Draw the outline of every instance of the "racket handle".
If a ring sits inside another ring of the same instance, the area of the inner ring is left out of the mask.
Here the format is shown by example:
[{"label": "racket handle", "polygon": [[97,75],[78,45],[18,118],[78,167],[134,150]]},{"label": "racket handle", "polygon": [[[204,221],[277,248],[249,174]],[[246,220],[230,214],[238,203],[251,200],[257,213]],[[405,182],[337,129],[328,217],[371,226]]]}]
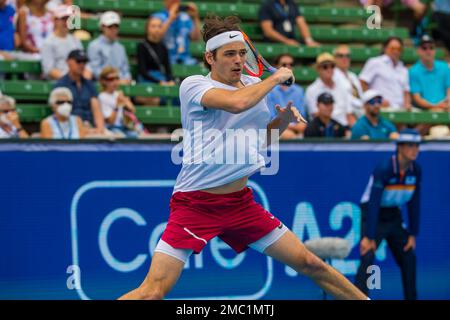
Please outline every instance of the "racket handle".
[{"label": "racket handle", "polygon": [[[287,86],[291,86],[293,82],[293,78],[289,78],[288,80],[283,83],[283,84]],[[269,72],[274,73],[279,69],[273,68],[275,67],[270,67],[269,70]]]},{"label": "racket handle", "polygon": [[287,86],[291,86],[293,83],[293,78],[289,78],[288,80],[283,83],[283,84]]}]

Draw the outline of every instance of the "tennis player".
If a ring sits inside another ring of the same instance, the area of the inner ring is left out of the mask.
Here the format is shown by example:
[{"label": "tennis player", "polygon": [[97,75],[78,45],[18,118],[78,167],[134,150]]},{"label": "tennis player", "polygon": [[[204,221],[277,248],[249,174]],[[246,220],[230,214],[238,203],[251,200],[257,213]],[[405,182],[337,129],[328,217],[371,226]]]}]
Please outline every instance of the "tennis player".
[{"label": "tennis player", "polygon": [[[367,299],[367,297],[337,271],[306,249],[299,239],[283,224],[254,200],[252,190],[246,186],[248,177],[265,166],[264,157],[258,153],[257,142],[250,141],[247,148],[242,148],[236,152],[246,152],[247,159],[254,160],[243,163],[212,163],[206,159],[195,161],[195,157],[211,144],[211,140],[205,139],[202,145],[193,147],[192,159],[183,159],[183,165],[176,182],[170,202],[170,217],[166,228],[155,249],[148,275],[138,288],[124,295],[120,299],[163,299],[177,281],[187,260],[193,252],[198,254],[212,238],[217,236],[238,253],[250,247],[287,265],[310,278],[331,295],[339,299]],[[205,18],[202,37],[206,43],[205,61],[211,72],[206,76],[194,75],[185,79],[180,86],[180,96],[183,128],[192,136],[196,134],[196,122],[202,124],[202,130],[215,129],[225,137],[227,132],[239,129],[270,130],[267,139],[271,139],[272,129],[278,129],[280,135],[292,121],[302,121],[301,115],[291,103],[283,108],[277,104],[278,116],[270,122],[270,113],[265,100],[265,95],[276,86],[294,77],[292,71],[287,68],[281,68],[264,80],[242,74],[246,53],[243,37],[239,30],[239,20],[235,17],[220,18],[212,16]],[[222,147],[223,152],[227,149],[228,140]]]}]

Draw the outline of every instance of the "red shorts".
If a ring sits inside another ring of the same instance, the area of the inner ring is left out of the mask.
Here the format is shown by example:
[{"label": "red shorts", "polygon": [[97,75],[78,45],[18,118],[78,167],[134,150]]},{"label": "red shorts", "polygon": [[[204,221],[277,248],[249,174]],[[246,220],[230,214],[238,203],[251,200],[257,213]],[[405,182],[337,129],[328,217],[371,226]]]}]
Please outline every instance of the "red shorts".
[{"label": "red shorts", "polygon": [[252,190],[247,187],[239,191],[227,194],[213,194],[201,191],[177,192],[172,195],[170,202],[170,217],[166,228],[162,236],[163,241],[178,249],[191,249],[196,253],[200,253],[208,241],[217,236],[226,243],[238,253],[246,250],[248,245],[260,239],[276,228],[280,226],[281,222],[254,200]]}]

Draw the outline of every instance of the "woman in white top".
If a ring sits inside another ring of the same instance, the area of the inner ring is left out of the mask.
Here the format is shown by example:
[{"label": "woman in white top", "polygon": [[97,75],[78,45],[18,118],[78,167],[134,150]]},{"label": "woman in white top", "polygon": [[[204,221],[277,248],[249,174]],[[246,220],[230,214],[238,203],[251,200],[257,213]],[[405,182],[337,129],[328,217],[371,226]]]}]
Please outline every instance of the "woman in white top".
[{"label": "woman in white top", "polygon": [[135,116],[135,108],[131,100],[127,97],[124,94],[119,88],[120,81],[119,72],[116,68],[110,67],[105,67],[101,72],[99,78],[101,86],[101,92],[98,97],[107,128],[114,133],[128,137],[138,137],[143,130],[142,124],[137,119]]},{"label": "woman in white top", "polygon": [[49,104],[52,108],[53,114],[41,121],[41,130],[40,137],[47,139],[77,139],[85,137],[85,130],[83,126],[81,118],[71,114],[73,97],[71,91],[67,88],[63,87],[59,87],[52,90],[49,97]]},{"label": "woman in white top", "polygon": [[53,15],[46,7],[48,0],[27,0],[24,5],[19,9],[18,16],[17,27],[20,40],[20,45],[23,51],[30,53],[39,53],[44,41],[53,31]]}]

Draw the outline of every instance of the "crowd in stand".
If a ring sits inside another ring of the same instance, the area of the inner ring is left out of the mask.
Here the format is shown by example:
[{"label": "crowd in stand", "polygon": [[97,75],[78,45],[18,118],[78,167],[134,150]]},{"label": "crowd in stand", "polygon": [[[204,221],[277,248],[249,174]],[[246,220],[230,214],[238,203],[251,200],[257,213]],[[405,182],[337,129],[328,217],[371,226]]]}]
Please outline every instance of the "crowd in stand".
[{"label": "crowd in stand", "polygon": [[[54,83],[48,101],[52,114],[41,122],[40,137],[70,139],[111,136],[122,137],[143,137],[148,133],[136,117],[136,103],[152,106],[168,104],[177,105],[178,101],[168,101],[163,97],[127,97],[118,86],[139,83],[173,86],[177,84],[172,72],[172,64],[195,65],[200,63],[189,51],[190,42],[201,40],[201,23],[197,6],[193,2],[182,6],[179,0],[164,0],[165,9],[149,16],[145,26],[145,38],[137,46],[137,76],[133,79],[126,50],[118,40],[121,21],[120,15],[112,11],[103,12],[99,20],[100,35],[90,42],[85,52],[80,40],[71,31],[67,22],[73,14],[72,0],[0,0],[0,59],[40,60],[43,78]],[[291,86],[279,85],[266,97],[272,114],[276,115],[275,104],[286,105],[290,100],[310,123],[291,124],[281,137],[285,139],[308,137],[344,137],[354,139],[387,139],[396,137],[397,127],[379,114],[381,110],[401,110],[410,111],[415,108],[434,111],[450,111],[450,70],[447,62],[435,59],[435,41],[425,34],[420,40],[417,50],[420,59],[408,69],[400,59],[404,45],[401,38],[391,37],[384,42],[381,55],[367,60],[359,75],[350,71],[352,54],[349,45],[339,45],[331,52],[318,55],[314,64],[319,77],[305,89],[296,83]],[[278,42],[291,46],[321,46],[312,37],[307,23],[293,0],[268,0],[261,5],[259,13],[260,26],[265,40]],[[3,95],[0,99],[0,137],[28,137],[15,110],[15,99]],[[273,61],[275,66],[293,68],[296,62],[293,56],[284,52]],[[424,9],[417,1],[404,1],[419,17]],[[435,1],[437,14],[448,15],[450,11],[441,1]],[[429,126],[422,125],[417,128],[424,133],[429,130]],[[301,41],[295,35],[295,28],[302,35]],[[369,5],[379,1],[364,1],[364,5]],[[102,89],[97,93],[97,81]],[[385,6],[390,1],[381,1]]]}]

